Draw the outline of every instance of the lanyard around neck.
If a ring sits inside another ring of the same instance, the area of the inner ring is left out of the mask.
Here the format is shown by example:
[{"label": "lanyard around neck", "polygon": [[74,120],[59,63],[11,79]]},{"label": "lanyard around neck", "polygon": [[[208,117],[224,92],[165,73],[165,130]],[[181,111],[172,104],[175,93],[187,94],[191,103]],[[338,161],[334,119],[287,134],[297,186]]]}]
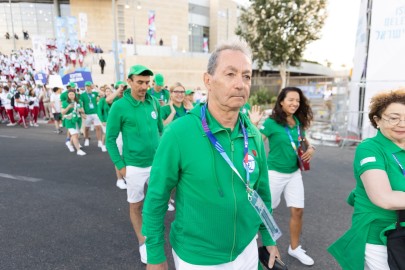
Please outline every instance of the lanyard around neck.
[{"label": "lanyard around neck", "polygon": [[395,154],[393,152],[392,155],[394,159],[400,168],[402,172],[402,173],[405,177],[405,169],[399,161]]},{"label": "lanyard around neck", "polygon": [[297,127],[298,139],[298,147],[297,146],[294,141],[290,132],[290,130],[288,126],[286,124],[285,129],[288,135],[292,146],[295,152],[297,153],[297,149],[300,146],[301,140],[301,136],[300,127],[298,123]]},{"label": "lanyard around neck", "polygon": [[248,192],[252,191],[249,185],[250,181],[250,177],[248,165],[248,137],[246,129],[242,123],[242,122],[239,118],[239,124],[242,130],[243,135],[244,139],[244,161],[243,161],[246,173],[246,184],[245,182],[233,163],[227,154],[222,146],[213,134],[209,128],[207,123],[206,116],[207,104],[201,107],[201,118],[203,129],[211,143],[214,147],[220,154],[230,167],[241,180],[244,184]]}]

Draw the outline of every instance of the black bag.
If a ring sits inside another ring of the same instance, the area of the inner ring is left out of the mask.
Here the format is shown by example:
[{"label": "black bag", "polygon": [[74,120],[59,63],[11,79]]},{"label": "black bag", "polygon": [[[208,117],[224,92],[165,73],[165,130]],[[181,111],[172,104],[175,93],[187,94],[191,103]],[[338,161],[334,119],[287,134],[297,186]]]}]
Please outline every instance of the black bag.
[{"label": "black bag", "polygon": [[272,270],[288,270],[287,266],[278,258],[276,258],[273,268],[269,268],[268,265],[268,263],[270,255],[266,248],[266,247],[263,246],[258,248],[259,258],[260,261],[265,268],[265,269]]},{"label": "black bag", "polygon": [[400,222],[405,222],[405,210],[397,210],[397,217],[398,219],[396,224],[396,228],[385,233],[387,237],[387,243],[388,263],[391,270],[405,270],[405,228],[400,226]]}]

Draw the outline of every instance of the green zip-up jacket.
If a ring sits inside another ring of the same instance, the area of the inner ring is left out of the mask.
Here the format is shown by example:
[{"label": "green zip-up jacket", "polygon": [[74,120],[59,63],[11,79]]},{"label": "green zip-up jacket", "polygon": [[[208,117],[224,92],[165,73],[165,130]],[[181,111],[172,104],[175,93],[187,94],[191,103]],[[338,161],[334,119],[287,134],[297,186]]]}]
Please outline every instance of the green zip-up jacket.
[{"label": "green zip-up jacket", "polygon": [[[106,135],[106,147],[113,163],[119,170],[128,165],[145,168],[151,166],[159,142],[160,134],[163,129],[163,124],[159,112],[160,108],[157,100],[148,94],[146,94],[144,102],[140,102],[132,97],[130,88],[124,94],[122,98],[113,103],[108,115]],[[119,153],[116,141],[120,131],[122,132],[123,148],[122,158]]]},{"label": "green zip-up jacket", "polygon": [[[152,166],[151,175],[143,211],[143,221],[142,232],[146,237],[148,263],[157,264],[166,260],[164,252],[164,219],[171,190],[176,187],[176,217],[171,226],[170,241],[173,248],[180,258],[189,263],[199,265],[215,265],[233,261],[246,247],[260,230],[264,245],[275,245],[260,218],[248,200],[245,184],[232,170],[216,149],[212,146],[203,129],[201,122],[201,105],[197,105],[190,113],[167,126],[163,135]],[[258,192],[271,213],[271,199],[264,146],[260,133],[243,114],[239,114],[243,123],[247,128],[248,135],[250,186]],[[207,121],[211,131],[220,143],[242,177],[246,182],[246,172],[243,166],[244,144],[243,136],[238,122],[233,131],[223,127],[207,111]]]},{"label": "green zip-up jacket", "polygon": [[107,120],[110,108],[112,104],[108,104],[105,97],[104,97],[100,99],[97,105],[97,114],[101,122],[107,122]]}]

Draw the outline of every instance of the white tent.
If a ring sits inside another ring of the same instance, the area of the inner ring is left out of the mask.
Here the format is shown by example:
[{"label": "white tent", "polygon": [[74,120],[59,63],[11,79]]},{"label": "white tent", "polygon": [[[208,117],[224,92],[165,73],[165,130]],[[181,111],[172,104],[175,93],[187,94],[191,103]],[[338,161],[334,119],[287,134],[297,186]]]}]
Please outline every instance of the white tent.
[{"label": "white tent", "polygon": [[356,133],[364,139],[374,135],[376,131],[369,122],[367,113],[361,114],[361,112],[367,112],[371,97],[378,92],[385,91],[401,87],[405,87],[405,72],[404,68],[405,60],[405,0],[362,0],[361,4],[358,28],[356,36],[356,45],[354,61],[354,65],[350,90],[349,111],[358,113],[351,113],[348,122],[349,131]]}]

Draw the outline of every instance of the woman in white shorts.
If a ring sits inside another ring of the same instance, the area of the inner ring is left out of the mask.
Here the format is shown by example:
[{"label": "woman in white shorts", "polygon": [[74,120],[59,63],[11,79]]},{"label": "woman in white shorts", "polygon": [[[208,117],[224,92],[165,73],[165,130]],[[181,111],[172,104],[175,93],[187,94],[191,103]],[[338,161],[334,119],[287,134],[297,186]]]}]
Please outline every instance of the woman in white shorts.
[{"label": "woman in white shorts", "polygon": [[[299,88],[292,87],[288,87],[281,90],[271,116],[267,118],[260,128],[264,140],[268,139],[270,151],[269,150],[268,161],[270,188],[273,208],[276,208],[280,202],[281,194],[283,193],[291,214],[290,221],[290,245],[288,249],[288,254],[296,258],[304,265],[314,265],[313,259],[301,248],[300,241],[304,203],[304,190],[301,172],[298,165],[298,158],[296,150],[303,141],[305,134],[304,130],[308,128],[313,117],[312,111],[310,107],[307,99]],[[309,145],[307,150],[302,157],[303,160],[309,161],[314,153],[315,149],[313,146]]]}]

